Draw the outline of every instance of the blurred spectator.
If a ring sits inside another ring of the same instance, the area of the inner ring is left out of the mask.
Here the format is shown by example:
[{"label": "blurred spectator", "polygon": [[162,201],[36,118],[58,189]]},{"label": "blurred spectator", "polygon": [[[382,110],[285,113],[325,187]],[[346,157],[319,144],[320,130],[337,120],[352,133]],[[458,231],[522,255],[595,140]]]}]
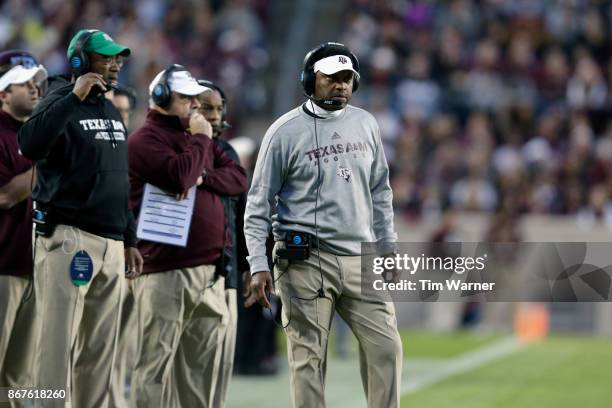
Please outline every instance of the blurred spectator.
[{"label": "blurred spectator", "polygon": [[498,199],[496,190],[488,177],[489,172],[488,163],[489,158],[485,151],[473,151],[469,153],[468,164],[468,172],[466,176],[455,183],[451,190],[450,196],[452,205],[457,208],[465,210],[478,211],[491,211],[496,207]]},{"label": "blurred spectator", "polygon": [[579,57],[576,67],[575,74],[569,79],[567,87],[567,100],[570,107],[574,109],[589,109],[596,110],[603,109],[607,101],[607,85],[602,75],[600,67],[596,63],[591,57],[583,55]]},{"label": "blurred spectator", "polygon": [[537,79],[539,90],[539,103],[542,108],[546,108],[557,103],[561,102],[565,95],[565,89],[570,73],[570,69],[566,55],[561,48],[554,47],[546,51],[542,65],[539,70],[541,73],[537,75]]},{"label": "blurred spectator", "polygon": [[406,112],[414,113],[423,118],[429,119],[431,115],[437,111],[440,91],[437,83],[430,79],[430,64],[429,57],[425,54],[421,52],[415,52],[408,57],[406,61],[406,69],[407,77],[399,83],[397,89],[400,106],[401,111]]},{"label": "blurred spectator", "polygon": [[606,185],[598,184],[592,188],[589,194],[587,206],[586,205],[578,210],[576,218],[578,225],[582,228],[589,228],[598,223],[603,223],[607,228],[612,229],[612,201],[610,198],[610,193]]},{"label": "blurred spectator", "polygon": [[509,93],[505,86],[499,67],[501,51],[498,44],[490,40],[486,39],[478,43],[475,50],[473,66],[467,75],[464,85],[464,89],[467,99],[469,107],[473,109],[494,112],[496,112],[508,106]]}]

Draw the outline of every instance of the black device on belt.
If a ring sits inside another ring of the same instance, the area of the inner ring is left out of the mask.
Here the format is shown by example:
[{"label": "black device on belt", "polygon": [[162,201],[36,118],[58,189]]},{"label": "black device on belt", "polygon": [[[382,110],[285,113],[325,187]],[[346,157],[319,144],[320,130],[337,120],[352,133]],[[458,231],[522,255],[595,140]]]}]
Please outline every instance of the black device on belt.
[{"label": "black device on belt", "polygon": [[32,219],[35,226],[35,231],[36,235],[46,237],[50,237],[53,233],[57,224],[52,220],[52,218],[47,210],[36,208],[32,210]]},{"label": "black device on belt", "polygon": [[295,260],[307,260],[310,254],[310,247],[311,243],[310,234],[307,233],[288,231],[285,238],[285,248],[281,248],[277,250],[276,254],[280,259]]}]

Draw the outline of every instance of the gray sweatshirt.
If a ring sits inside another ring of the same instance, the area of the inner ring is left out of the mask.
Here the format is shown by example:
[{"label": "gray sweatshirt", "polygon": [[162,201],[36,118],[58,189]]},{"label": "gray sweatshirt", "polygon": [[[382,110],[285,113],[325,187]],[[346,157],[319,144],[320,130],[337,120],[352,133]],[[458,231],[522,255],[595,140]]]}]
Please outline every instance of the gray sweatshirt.
[{"label": "gray sweatshirt", "polygon": [[[381,140],[378,124],[372,115],[365,110],[348,105],[339,116],[315,119],[312,113],[306,112],[303,105],[290,111],[274,122],[265,134],[259,153],[246,206],[244,229],[249,255],[248,259],[252,273],[269,270],[265,245],[271,221],[275,240],[283,240],[287,231],[305,232],[315,236],[315,202],[319,176],[320,189],[316,222],[321,249],[340,255],[361,255],[361,242],[395,242],[397,238],[393,223],[392,193],[389,183],[389,172]],[[320,163],[320,176],[317,169]],[[275,207],[276,213],[270,216]]]}]

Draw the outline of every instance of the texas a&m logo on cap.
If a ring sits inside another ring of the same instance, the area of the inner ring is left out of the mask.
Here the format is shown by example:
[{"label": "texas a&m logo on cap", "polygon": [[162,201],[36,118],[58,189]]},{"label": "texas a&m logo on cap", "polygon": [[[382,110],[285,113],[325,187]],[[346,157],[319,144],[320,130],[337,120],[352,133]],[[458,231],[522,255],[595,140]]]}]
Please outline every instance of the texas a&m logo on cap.
[{"label": "texas a&m logo on cap", "polygon": [[347,57],[343,56],[339,56],[339,61],[341,64],[345,64],[349,62],[348,61]]}]

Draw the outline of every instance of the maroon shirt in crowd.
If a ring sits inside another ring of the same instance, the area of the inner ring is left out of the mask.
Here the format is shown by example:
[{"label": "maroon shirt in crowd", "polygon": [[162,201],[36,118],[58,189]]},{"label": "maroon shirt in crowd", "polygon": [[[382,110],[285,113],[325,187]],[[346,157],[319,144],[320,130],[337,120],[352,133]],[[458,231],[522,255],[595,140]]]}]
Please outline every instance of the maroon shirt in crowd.
[{"label": "maroon shirt in crowd", "polygon": [[229,245],[225,223],[224,208],[220,195],[237,195],[247,190],[247,180],[244,170],[228,156],[209,137],[200,134],[192,135],[185,131],[178,117],[165,115],[151,109],[148,114],[144,125],[133,133],[128,140],[131,192],[130,207],[138,218],[145,183],[149,183],[174,194],[186,191],[196,184],[198,177],[204,174],[204,183],[196,189],[195,205],[186,248],[140,240],[138,247],[144,259],[144,273],[167,271],[180,268],[214,264],[221,255],[223,247]]},{"label": "maroon shirt in crowd", "polygon": [[[32,223],[31,219],[32,201],[28,198],[8,209],[0,209],[0,275],[29,276],[33,271],[32,252]],[[16,176],[32,168],[32,163],[20,154],[17,139],[17,132],[23,123],[15,119],[4,111],[0,109],[0,187],[4,187]]]}]

